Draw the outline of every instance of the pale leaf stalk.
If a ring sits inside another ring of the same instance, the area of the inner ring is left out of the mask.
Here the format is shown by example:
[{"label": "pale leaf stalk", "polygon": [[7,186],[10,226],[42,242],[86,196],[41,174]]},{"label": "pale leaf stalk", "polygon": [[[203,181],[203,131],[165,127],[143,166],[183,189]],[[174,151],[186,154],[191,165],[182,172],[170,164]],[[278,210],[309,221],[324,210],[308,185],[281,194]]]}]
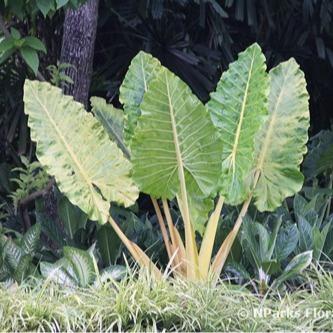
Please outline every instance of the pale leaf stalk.
[{"label": "pale leaf stalk", "polygon": [[110,215],[108,221],[109,222],[115,231],[118,236],[126,247],[130,253],[140,266],[146,268],[153,273],[153,274],[157,279],[161,279],[162,277],[162,273],[143,251],[133,242],[127,238],[127,237],[123,232],[118,225],[113,219]]},{"label": "pale leaf stalk", "polygon": [[212,255],[213,247],[215,239],[218,223],[222,209],[224,201],[224,197],[220,195],[216,206],[208,221],[203,240],[201,246],[199,256],[199,267],[200,275],[202,279],[207,279]]},{"label": "pale leaf stalk", "polygon": [[252,190],[247,200],[244,202],[241,210],[233,228],[226,238],[223,242],[215,257],[210,269],[210,272],[213,277],[214,284],[216,283],[220,275],[226,260],[230,252],[231,248],[238,233],[244,218],[247,212],[253,196],[253,192],[258,182],[260,174],[260,170],[257,170],[254,175],[254,178]]},{"label": "pale leaf stalk", "polygon": [[[183,258],[183,262],[186,258],[186,252],[185,247],[183,243],[183,241],[176,227],[174,227],[174,232],[176,239],[177,243],[177,247],[179,248],[181,258]],[[186,266],[182,265],[183,271],[186,272]]]},{"label": "pale leaf stalk", "polygon": [[186,263],[186,270],[188,279],[195,280],[199,276],[198,271],[198,263],[199,265],[198,257],[198,253],[195,240],[195,236],[193,228],[190,219],[186,190],[185,182],[184,181],[185,192],[180,194],[183,198],[177,197],[179,206],[181,207],[181,213],[183,218],[185,231],[185,241]]},{"label": "pale leaf stalk", "polygon": [[164,221],[160,208],[156,199],[152,197],[151,196],[151,200],[153,204],[156,214],[159,225],[161,230],[162,236],[167,252],[169,260],[171,260],[172,254],[171,244],[170,243],[169,238],[166,227],[165,226]]},{"label": "pale leaf stalk", "polygon": [[211,266],[211,272],[213,276],[213,280],[216,284],[226,260],[230,252],[231,248],[238,233],[244,217],[246,214],[250,203],[252,199],[252,193],[244,203],[240,213],[237,219],[233,228],[226,238],[223,242],[218,252],[217,253]]},{"label": "pale leaf stalk", "polygon": [[178,270],[182,270],[182,266],[184,262],[185,256],[181,256],[185,253],[182,251],[184,247],[180,238],[177,237],[176,232],[177,232],[173,222],[172,219],[168,203],[166,199],[162,199],[163,208],[167,222],[170,234],[173,247],[173,251],[172,256],[175,252],[177,253],[175,257],[175,263],[178,267]]}]

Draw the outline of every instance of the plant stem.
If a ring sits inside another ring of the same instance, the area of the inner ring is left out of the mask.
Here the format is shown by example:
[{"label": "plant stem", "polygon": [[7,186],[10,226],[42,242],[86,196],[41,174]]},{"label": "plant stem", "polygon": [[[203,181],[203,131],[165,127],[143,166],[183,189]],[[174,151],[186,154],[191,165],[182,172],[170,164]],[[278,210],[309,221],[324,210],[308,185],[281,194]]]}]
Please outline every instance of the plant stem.
[{"label": "plant stem", "polygon": [[24,224],[25,231],[29,231],[27,230],[31,227],[31,223],[28,210],[25,206],[22,211],[22,216]]},{"label": "plant stem", "polygon": [[185,251],[183,246],[182,245],[180,237],[177,237],[176,232],[175,226],[172,220],[171,214],[169,208],[167,200],[163,199],[162,201],[164,213],[166,217],[167,222],[172,243],[172,255],[173,257],[176,252],[175,258],[175,262],[177,269],[178,267],[178,271],[182,271],[182,267],[185,257]]},{"label": "plant stem", "polygon": [[168,200],[162,199],[163,208],[169,230],[171,238],[172,244],[174,245],[177,243],[173,228],[174,228],[174,226],[170,212],[169,207],[167,201]]},{"label": "plant stem", "polygon": [[218,223],[225,198],[223,196],[219,196],[219,198],[215,208],[208,221],[204,236],[201,246],[199,256],[199,267],[201,278],[205,279],[208,277],[209,267],[211,260],[212,254]]},{"label": "plant stem", "polygon": [[256,186],[260,176],[260,170],[257,170],[254,176],[254,180],[252,190],[247,200],[244,202],[241,210],[233,228],[226,238],[223,242],[218,252],[215,257],[213,262],[211,266],[211,272],[213,275],[213,280],[216,284],[226,260],[230,252],[231,248],[238,233],[241,225],[246,214],[249,206],[252,199],[254,190]]},{"label": "plant stem", "polygon": [[162,275],[160,271],[156,266],[142,250],[135,243],[128,239],[126,235],[123,232],[118,225],[113,219],[110,215],[108,221],[109,222],[115,231],[118,236],[126,247],[130,253],[139,265],[148,269],[157,279],[161,279]]},{"label": "plant stem", "polygon": [[216,255],[211,267],[211,270],[214,275],[214,280],[216,283],[221,273],[222,269],[229,254],[232,246],[237,235],[241,225],[243,221],[243,219],[247,212],[250,203],[252,199],[252,193],[244,203],[237,219],[233,228],[226,238],[223,242],[217,254]]},{"label": "plant stem", "polygon": [[151,200],[153,204],[156,214],[161,231],[163,240],[166,248],[169,259],[171,259],[172,255],[171,245],[169,239],[166,227],[165,226],[163,217],[159,206],[157,200],[152,197],[151,196]]}]

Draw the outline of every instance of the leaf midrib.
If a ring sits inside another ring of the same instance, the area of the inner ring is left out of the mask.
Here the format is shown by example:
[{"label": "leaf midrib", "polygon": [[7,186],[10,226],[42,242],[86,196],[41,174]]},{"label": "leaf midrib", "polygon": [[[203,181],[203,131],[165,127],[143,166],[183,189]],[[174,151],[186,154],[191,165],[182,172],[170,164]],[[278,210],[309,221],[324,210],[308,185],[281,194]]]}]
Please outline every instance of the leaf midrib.
[{"label": "leaf midrib", "polygon": [[285,80],[287,75],[285,73],[283,76],[283,80],[281,86],[281,88],[278,95],[277,100],[271,113],[271,118],[267,120],[269,121],[268,127],[265,138],[263,147],[260,154],[259,161],[256,169],[260,171],[258,172],[262,172],[263,166],[267,153],[268,149],[273,133],[274,125],[276,120],[277,114],[277,110],[281,101],[281,96],[283,95],[284,87]]},{"label": "leaf midrib", "polygon": [[165,71],[165,77],[167,90],[167,94],[169,107],[170,117],[172,129],[174,145],[175,145],[175,150],[178,167],[179,178],[180,184],[184,180],[185,183],[184,169],[184,165],[182,155],[180,150],[180,146],[176,124],[172,101],[171,100],[169,84],[167,74]]},{"label": "leaf midrib", "polygon": [[143,80],[144,86],[144,91],[147,92],[147,84],[145,76],[145,73],[143,61],[143,57],[142,56],[140,57],[141,67]]},{"label": "leaf midrib", "polygon": [[250,68],[249,72],[242,104],[239,122],[238,122],[234,144],[233,149],[231,155],[232,161],[233,175],[235,172],[235,162],[237,151],[242,125],[243,127],[243,122],[245,110],[246,102],[248,97],[248,93],[250,81],[252,77],[253,66],[255,55],[253,51]]}]

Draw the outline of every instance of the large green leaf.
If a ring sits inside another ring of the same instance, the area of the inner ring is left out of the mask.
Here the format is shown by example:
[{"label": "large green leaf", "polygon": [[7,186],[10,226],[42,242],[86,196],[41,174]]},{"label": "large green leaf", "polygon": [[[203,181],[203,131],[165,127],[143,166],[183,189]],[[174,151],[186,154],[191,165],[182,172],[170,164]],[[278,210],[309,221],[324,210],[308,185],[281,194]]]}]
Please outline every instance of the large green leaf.
[{"label": "large green leaf", "polygon": [[272,211],[281,205],[282,201],[287,197],[295,194],[301,189],[303,182],[303,176],[299,168],[306,150],[306,143],[308,139],[309,118],[308,95],[306,88],[306,82],[303,73],[293,58],[273,68],[270,73],[269,116],[265,124],[261,129],[256,138],[256,153],[257,157],[256,172],[260,172],[260,176],[254,192],[255,204],[260,211]]},{"label": "large green leaf", "polygon": [[[144,94],[148,89],[150,81],[155,78],[158,72],[162,67],[158,60],[145,52],[141,51],[133,59],[120,89],[120,99],[124,106],[124,111],[126,115],[124,124],[125,126],[125,136],[126,142],[130,144],[138,119],[141,114],[140,105],[143,99]],[[214,203],[212,199],[207,197],[195,183],[190,178],[189,180],[193,185],[193,191],[188,196],[189,205],[193,222],[197,230],[202,233],[204,228],[204,224],[207,220],[209,212],[213,209]]]},{"label": "large green leaf", "polygon": [[138,119],[141,113],[140,108],[144,93],[147,91],[149,83],[155,76],[156,72],[161,68],[160,62],[149,54],[141,51],[133,58],[120,89],[120,94],[119,98],[124,107],[124,111],[126,115],[125,128],[125,141],[130,144]]},{"label": "large green leaf", "polygon": [[255,134],[264,120],[263,118],[267,111],[268,83],[268,79],[266,71],[265,58],[258,44],[254,44],[238,55],[238,60],[232,63],[227,71],[223,73],[215,92],[211,93],[211,98],[207,105],[214,123],[219,130],[223,141],[221,192],[226,198],[226,202],[233,205],[241,203],[246,197],[250,191],[250,182],[248,178],[253,167],[254,159],[254,138]]},{"label": "large green leaf", "polygon": [[90,99],[92,107],[92,111],[97,119],[100,121],[106,131],[109,135],[111,140],[116,142],[118,146],[123,152],[125,156],[129,158],[129,153],[127,148],[124,142],[123,134],[124,130],[124,114],[123,110],[117,109],[111,104],[106,103],[105,99],[98,97],[93,97]]},{"label": "large green leaf", "polygon": [[180,191],[179,173],[183,171],[188,193],[202,193],[203,198],[207,197],[218,188],[217,180],[220,174],[221,164],[220,158],[222,147],[218,134],[211,121],[209,114],[201,102],[192,93],[186,84],[166,68],[161,68],[155,79],[151,81],[140,108],[142,112],[132,142],[132,152],[133,174],[142,191],[158,198],[174,198]]},{"label": "large green leaf", "polygon": [[70,201],[81,208],[91,219],[106,222],[109,212],[109,202],[113,201],[128,206],[134,203],[138,195],[138,191],[129,176],[131,171],[131,164],[124,156],[116,144],[110,141],[108,135],[101,125],[93,116],[85,111],[82,105],[74,101],[72,97],[63,95],[60,89],[44,82],[32,81],[27,80],[24,87],[25,112],[29,115],[29,125],[31,129],[31,139],[37,142],[37,156],[41,163],[46,166],[49,173],[54,176],[61,191],[66,194]]}]

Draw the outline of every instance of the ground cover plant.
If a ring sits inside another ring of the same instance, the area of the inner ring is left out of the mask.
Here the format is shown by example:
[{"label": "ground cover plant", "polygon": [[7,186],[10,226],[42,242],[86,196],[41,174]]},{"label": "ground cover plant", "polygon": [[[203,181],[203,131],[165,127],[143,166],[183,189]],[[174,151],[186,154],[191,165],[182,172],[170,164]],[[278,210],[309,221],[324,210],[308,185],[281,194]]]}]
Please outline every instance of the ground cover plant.
[{"label": "ground cover plant", "polygon": [[[37,142],[37,156],[50,175],[54,176],[60,189],[72,203],[78,206],[92,219],[104,223],[109,222],[137,262],[153,271],[156,276],[161,276],[160,271],[141,249],[127,238],[109,212],[111,201],[127,206],[133,205],[138,195],[139,190],[152,196],[168,255],[175,272],[191,280],[207,279],[211,273],[217,279],[233,244],[252,198],[260,211],[271,211],[278,207],[286,197],[294,194],[302,188],[303,180],[299,167],[306,149],[309,123],[308,98],[304,76],[293,59],[279,65],[267,74],[264,57],[259,46],[255,44],[245,50],[223,75],[206,106],[201,103],[181,80],[149,55],[141,53],[133,60],[120,91],[125,113],[125,136],[122,140],[120,113],[111,107],[107,114],[106,106],[98,112],[96,118],[86,112],[82,106],[47,83],[26,81],[24,95],[25,108],[33,140]],[[212,250],[223,202],[233,205],[244,203],[233,228],[220,247],[211,264]],[[184,244],[174,224],[169,209],[168,200],[176,198],[186,232]],[[165,217],[169,228],[170,240],[156,199],[161,199]],[[200,252],[196,243],[196,231],[203,235]],[[213,208],[213,200],[218,193],[217,205],[208,219],[208,214]],[[290,133],[297,134],[296,140]],[[98,110],[98,104],[92,108]],[[96,119],[102,119],[101,125]],[[111,143],[108,136],[114,139]]]},{"label": "ground cover plant", "polygon": [[119,282],[113,281],[105,282],[97,288],[70,288],[47,281],[26,281],[21,286],[13,285],[9,288],[0,288],[0,331],[85,331],[162,331],[248,331],[254,332],[287,330],[292,331],[330,331],[332,326],[332,276],[321,270],[310,269],[307,274],[307,288],[300,288],[291,294],[280,294],[270,291],[270,296],[263,298],[248,291],[245,286],[234,286],[227,283],[220,283],[215,289],[207,284],[197,284],[177,279],[172,281],[164,280],[156,281],[144,271],[135,277],[130,274]]}]

